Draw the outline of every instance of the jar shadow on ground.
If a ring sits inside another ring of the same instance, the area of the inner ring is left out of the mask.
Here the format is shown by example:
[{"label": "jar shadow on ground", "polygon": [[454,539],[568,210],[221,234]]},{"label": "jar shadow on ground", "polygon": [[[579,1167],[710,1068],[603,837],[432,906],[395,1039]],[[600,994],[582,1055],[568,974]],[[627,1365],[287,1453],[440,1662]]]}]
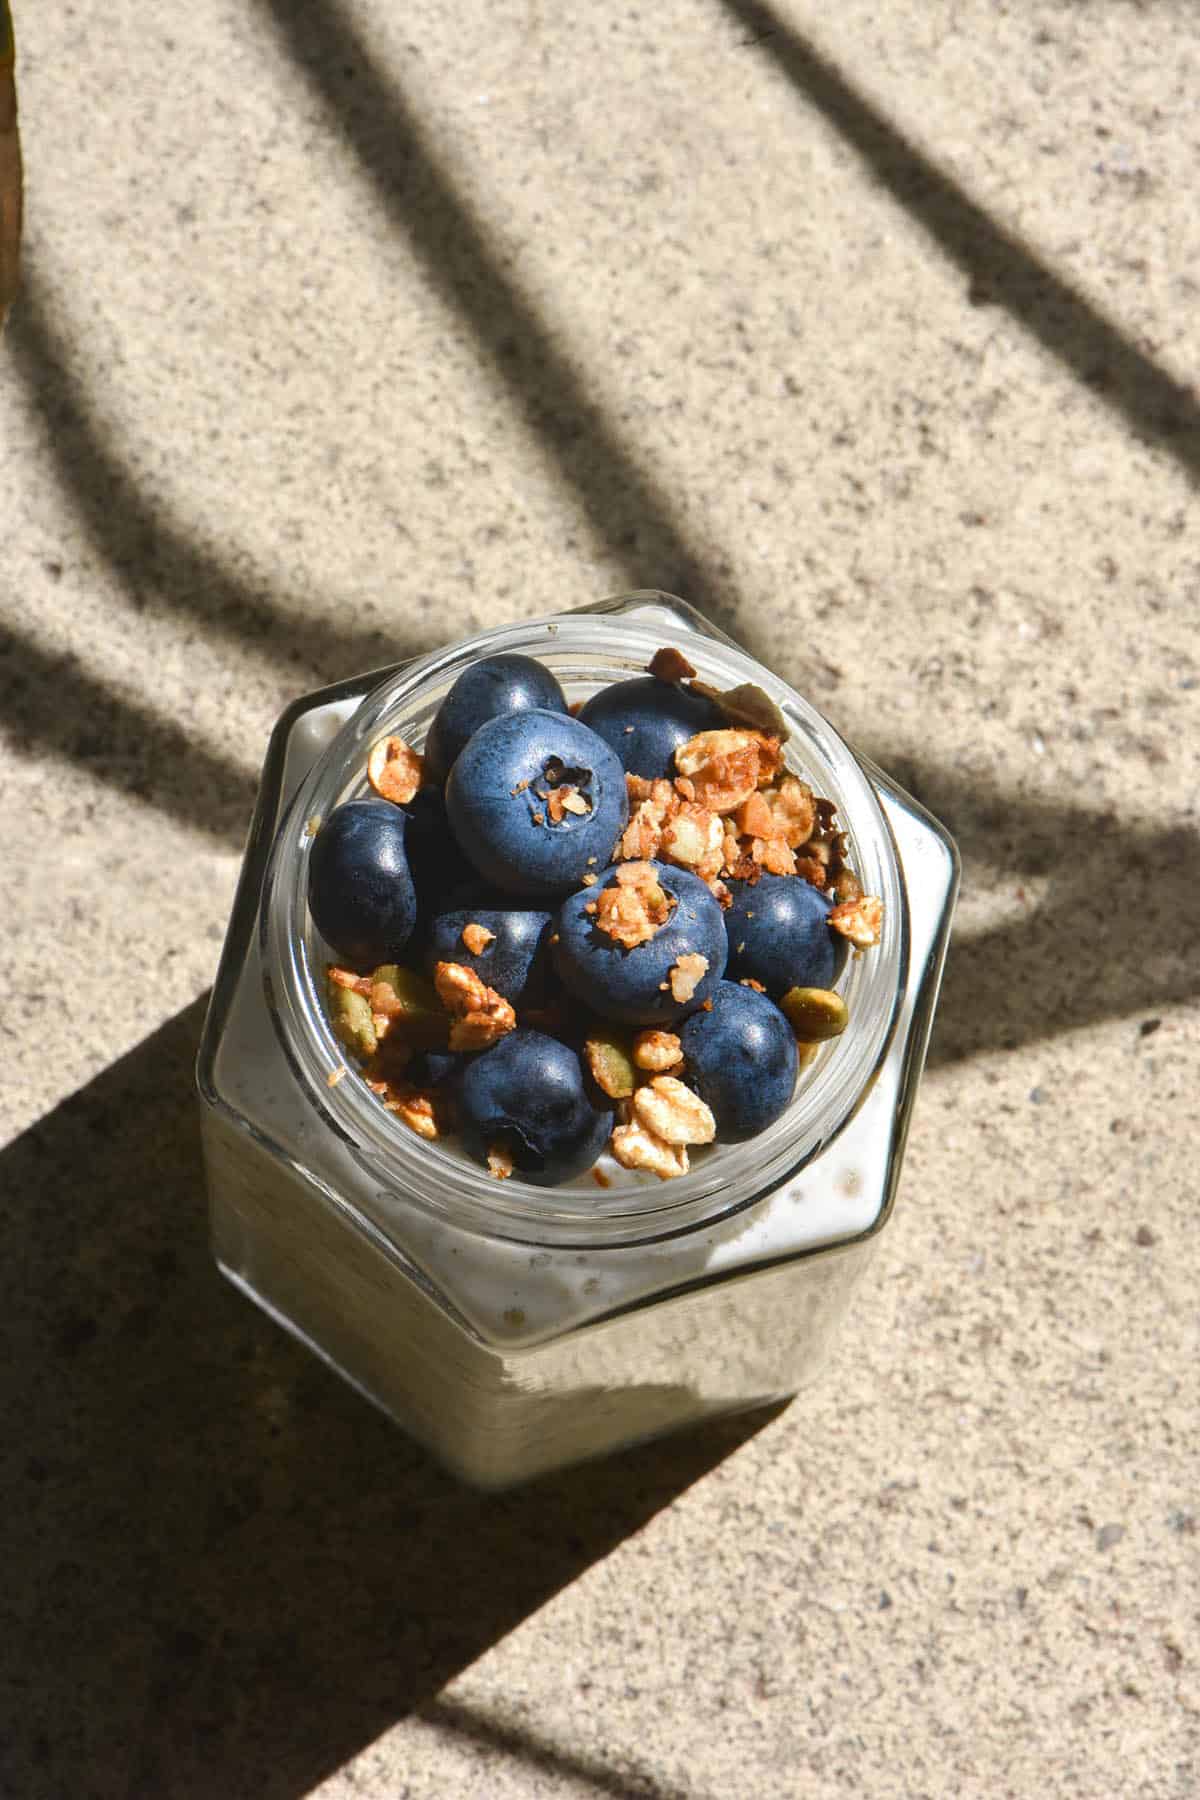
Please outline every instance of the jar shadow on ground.
[{"label": "jar shadow on ground", "polygon": [[444,1474],[419,1448],[221,1281],[210,1254],[191,1074],[207,999],[193,1003],[0,1154],[5,1193],[4,1264],[19,1284],[4,1312],[14,1342],[3,1376],[4,1441],[8,1450],[5,1656],[15,1712],[0,1728],[0,1787],[35,1800],[42,1794],[249,1796],[271,1800],[302,1794],[410,1711],[755,1434],[775,1412],[722,1420],[500,1496],[475,1495]]}]

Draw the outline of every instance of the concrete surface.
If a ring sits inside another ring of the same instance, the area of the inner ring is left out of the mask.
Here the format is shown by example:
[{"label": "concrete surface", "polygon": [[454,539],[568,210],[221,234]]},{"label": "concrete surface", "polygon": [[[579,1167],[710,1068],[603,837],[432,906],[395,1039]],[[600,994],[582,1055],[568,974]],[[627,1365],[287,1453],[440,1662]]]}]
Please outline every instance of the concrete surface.
[{"label": "concrete surface", "polygon": [[[1193,1796],[1200,1788],[1197,1485],[1197,475],[1197,14],[1172,0],[846,0],[763,9],[733,0],[385,6],[382,0],[201,0],[189,7],[22,5],[16,16],[28,196],[26,281],[0,356],[4,777],[3,1384],[2,1793],[34,1797],[738,1796]],[[189,1071],[267,730],[292,694],[490,623],[639,584],[673,588],[708,608],[949,821],[966,854],[964,902],[900,1209],[829,1381],[767,1425],[726,1426],[494,1501],[467,1496],[219,1282],[208,1264]]]}]

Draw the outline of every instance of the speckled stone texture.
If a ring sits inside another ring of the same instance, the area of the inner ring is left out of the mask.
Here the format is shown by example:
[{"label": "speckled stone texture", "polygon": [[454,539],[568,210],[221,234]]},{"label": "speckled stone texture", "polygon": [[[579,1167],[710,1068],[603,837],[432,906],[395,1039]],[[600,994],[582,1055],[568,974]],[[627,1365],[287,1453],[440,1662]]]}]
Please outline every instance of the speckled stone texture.
[{"label": "speckled stone texture", "polygon": [[[26,280],[0,355],[3,1007],[0,1412],[4,1531],[0,1793],[28,1800],[401,1800],[829,1795],[1186,1799],[1200,1790],[1196,1272],[1198,712],[1197,17],[1171,0],[905,0],[902,4],[661,0],[655,6],[227,0],[158,8],[17,7],[27,197]],[[711,1429],[495,1500],[468,1495],[217,1279],[208,1261],[189,1072],[268,727],[295,693],[478,628],[645,584],[693,599],[800,687],[958,833],[966,877],[941,1016],[897,1212],[827,1380],[779,1416]]]}]

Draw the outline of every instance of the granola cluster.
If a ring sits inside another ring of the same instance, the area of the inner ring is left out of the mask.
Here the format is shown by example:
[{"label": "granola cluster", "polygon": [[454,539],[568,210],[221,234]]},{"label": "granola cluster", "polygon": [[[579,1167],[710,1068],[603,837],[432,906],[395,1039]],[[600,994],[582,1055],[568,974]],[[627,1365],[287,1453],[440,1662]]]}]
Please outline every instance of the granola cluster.
[{"label": "granola cluster", "polygon": [[700,732],[677,750],[675,779],[626,777],[632,815],[617,848],[617,858],[642,862],[654,859],[690,870],[704,880],[722,905],[729,905],[729,879],[755,883],[762,874],[797,875],[838,899],[832,925],[861,949],[879,941],[882,907],[878,900],[864,900],[860,884],[846,864],[847,841],[836,827],[835,808],[784,766],[779,735],[745,727]]},{"label": "granola cluster", "polygon": [[[736,976],[714,984],[709,957],[696,950],[664,950],[653,978],[664,996],[661,1016],[679,1027],[632,1029],[607,1022],[599,1005],[573,1003],[561,980],[528,1000],[512,986],[517,1005],[460,956],[477,960],[502,987],[504,908],[522,904],[500,892],[481,909],[493,924],[469,917],[420,968],[393,961],[365,969],[351,966],[357,952],[344,949],[327,968],[327,1010],[332,1029],[379,1103],[416,1135],[431,1142],[456,1129],[452,1082],[440,1087],[433,1064],[440,1058],[479,1059],[521,1026],[569,1046],[593,1100],[598,1094],[613,1112],[609,1151],[619,1166],[667,1180],[689,1173],[691,1152],[719,1140],[723,1103],[704,1083],[694,1029],[714,1000],[698,998],[706,978],[743,1008],[766,1007],[804,1068],[848,1026],[847,1004],[833,988],[795,986],[783,994],[746,974],[739,985],[756,997],[737,996]],[[728,884],[756,885],[764,875],[799,878],[828,897],[827,927],[860,954],[881,942],[883,902],[862,890],[834,806],[785,764],[786,720],[767,695],[752,683],[721,691],[704,683],[679,649],[663,647],[647,668],[664,693],[676,687],[683,732],[697,719],[718,720],[679,742],[677,730],[657,766],[668,775],[625,774],[628,811],[608,861],[610,837],[575,865],[576,896],[593,928],[625,957],[636,957],[673,919],[680,901],[663,887],[661,864],[688,872],[703,882],[725,911],[747,904]],[[605,788],[564,752],[512,770],[505,793],[520,801],[541,844],[596,827]],[[366,760],[366,779],[376,799],[407,809],[430,779],[424,757],[394,733],[374,743]],[[479,1159],[497,1181],[529,1168],[523,1129],[492,1136]],[[342,1065],[329,1074],[331,1088],[350,1072]],[[463,841],[457,853],[471,863],[471,845]],[[314,819],[309,836],[320,838],[325,826]],[[653,702],[657,730],[665,700]],[[597,1185],[608,1186],[609,1176],[596,1167]],[[625,731],[643,730],[644,712]],[[502,1054],[518,1053],[520,1038]]]}]

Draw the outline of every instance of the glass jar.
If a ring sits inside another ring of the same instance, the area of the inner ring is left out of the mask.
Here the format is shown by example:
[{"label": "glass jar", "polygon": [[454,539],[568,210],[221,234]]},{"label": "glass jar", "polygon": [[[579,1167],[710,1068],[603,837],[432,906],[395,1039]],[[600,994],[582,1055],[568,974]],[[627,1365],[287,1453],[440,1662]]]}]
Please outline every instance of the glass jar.
[{"label": "glass jar", "polygon": [[[789,1395],[813,1376],[892,1207],[911,1107],[927,1043],[957,883],[957,854],[945,831],[878,770],[859,759],[810,705],[679,600],[651,590],[483,633],[465,644],[304,697],[284,714],[273,733],[243,870],[197,1068],[215,1255],[225,1274],[468,1482],[495,1489],[720,1412],[758,1407]],[[345,1057],[320,1004],[323,958],[304,904],[313,823],[364,789],[367,749],[391,731],[419,749],[443,695],[466,665],[484,655],[520,651],[548,665],[572,702],[643,670],[661,645],[679,647],[704,680],[720,688],[757,683],[787,718],[787,764],[836,806],[863,889],[884,899],[883,942],[849,962],[840,982],[851,1024],[802,1074],[790,1108],[758,1138],[698,1154],[688,1175],[666,1182],[635,1173],[604,1189],[584,1177],[557,1189],[495,1179],[446,1142],[425,1142],[383,1109],[361,1080],[338,1077]]]}]

